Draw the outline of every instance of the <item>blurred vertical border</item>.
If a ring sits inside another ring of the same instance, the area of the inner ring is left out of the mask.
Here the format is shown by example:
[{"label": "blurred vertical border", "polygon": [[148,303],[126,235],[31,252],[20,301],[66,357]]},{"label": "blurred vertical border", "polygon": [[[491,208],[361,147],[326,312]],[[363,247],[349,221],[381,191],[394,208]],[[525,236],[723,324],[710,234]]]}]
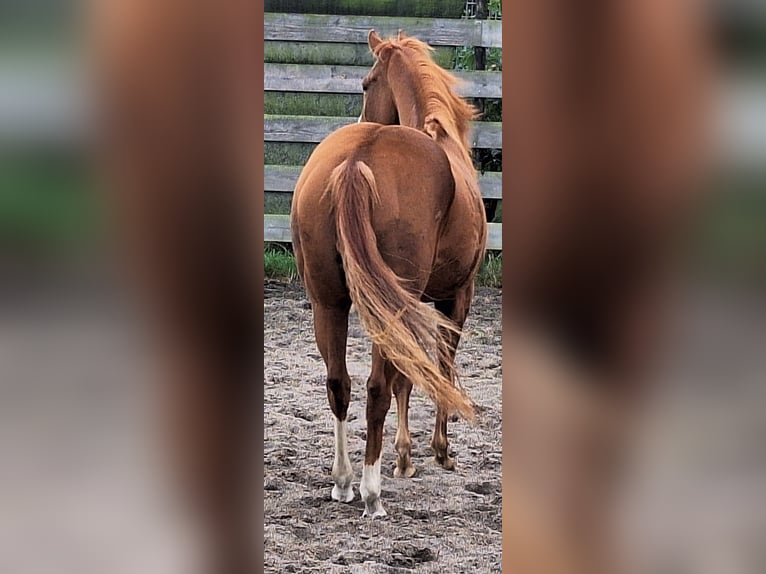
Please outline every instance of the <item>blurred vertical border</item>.
[{"label": "blurred vertical border", "polygon": [[[166,572],[160,565],[173,543],[151,542],[163,529],[144,524],[154,500],[145,477],[158,474],[162,455],[145,451],[160,446],[151,417],[156,376],[154,351],[144,338],[145,333],[127,276],[115,251],[115,239],[91,147],[94,113],[87,26],[89,0],[4,0],[0,2],[0,406],[0,456],[5,461],[0,476],[0,571],[30,574],[105,572],[103,565],[113,563],[128,572]],[[253,232],[259,253],[263,254],[263,88],[263,0],[227,0],[221,2],[243,12],[243,23],[253,30],[249,72],[257,89],[251,102],[256,133],[250,155],[253,167]],[[256,479],[261,475],[263,425],[257,420],[254,458]],[[262,524],[262,490],[255,484],[257,523]],[[255,417],[263,410],[262,383],[253,381],[258,388]],[[155,560],[154,570],[135,556],[143,550]],[[263,284],[263,260],[254,260],[258,281]],[[256,552],[262,553],[262,531],[254,532]],[[262,337],[254,352],[261,358]]]}]

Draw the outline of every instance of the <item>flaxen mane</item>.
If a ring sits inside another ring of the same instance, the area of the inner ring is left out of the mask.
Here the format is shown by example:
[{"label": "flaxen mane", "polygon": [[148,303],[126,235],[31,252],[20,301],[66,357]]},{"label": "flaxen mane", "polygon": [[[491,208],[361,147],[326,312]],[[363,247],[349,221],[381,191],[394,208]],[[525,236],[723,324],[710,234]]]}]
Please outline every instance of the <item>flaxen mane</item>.
[{"label": "flaxen mane", "polygon": [[[454,87],[460,83],[459,79],[443,69],[431,59],[432,48],[427,44],[417,39],[405,36],[400,32],[398,37],[381,42],[373,51],[374,55],[379,58],[383,50],[401,50],[406,56],[403,61],[416,67],[416,87],[421,94],[424,113],[422,126],[416,126],[430,136],[443,149],[449,160],[453,177],[456,182],[462,182],[465,190],[477,198],[481,197],[477,175],[473,163],[468,135],[470,131],[470,121],[478,116],[477,110],[455,92]],[[482,259],[479,253],[474,264],[474,273],[479,269]],[[486,230],[481,241],[486,240]]]},{"label": "flaxen mane", "polygon": [[[454,88],[461,81],[443,69],[431,59],[432,47],[416,38],[406,37],[400,34],[400,38],[392,38],[384,41],[373,50],[374,55],[378,58],[382,51],[396,49],[406,51],[409,60],[417,65],[417,74],[419,79],[418,88],[422,93],[424,105],[424,130],[442,144],[449,155],[457,155],[450,160],[460,158],[464,164],[472,166],[469,141],[470,121],[477,117],[477,110],[454,92]],[[453,146],[441,139],[446,138],[454,141],[458,145]]]}]

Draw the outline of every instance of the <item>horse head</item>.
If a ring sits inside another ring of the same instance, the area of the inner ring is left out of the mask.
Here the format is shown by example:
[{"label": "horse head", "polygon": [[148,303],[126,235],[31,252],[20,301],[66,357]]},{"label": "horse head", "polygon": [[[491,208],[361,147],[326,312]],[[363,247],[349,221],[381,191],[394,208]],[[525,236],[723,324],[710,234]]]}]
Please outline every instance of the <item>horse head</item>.
[{"label": "horse head", "polygon": [[368,43],[376,59],[372,69],[363,80],[362,87],[364,92],[362,113],[359,120],[379,123],[387,125],[394,125],[399,124],[399,118],[396,103],[393,92],[389,83],[387,74],[391,53],[393,49],[390,45],[386,47],[380,45],[384,43],[374,30],[370,30],[368,37]]}]

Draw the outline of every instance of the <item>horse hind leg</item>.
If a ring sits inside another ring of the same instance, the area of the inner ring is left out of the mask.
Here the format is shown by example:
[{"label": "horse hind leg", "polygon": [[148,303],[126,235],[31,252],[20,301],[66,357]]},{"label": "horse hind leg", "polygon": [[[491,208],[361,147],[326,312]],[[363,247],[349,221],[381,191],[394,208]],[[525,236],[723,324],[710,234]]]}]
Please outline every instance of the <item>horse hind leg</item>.
[{"label": "horse hind leg", "polygon": [[455,470],[455,465],[454,459],[449,455],[449,445],[447,435],[447,424],[448,414],[443,408],[437,408],[436,420],[431,443],[431,447],[434,452],[435,459],[438,464],[447,470]]},{"label": "horse hind leg", "polygon": [[327,367],[326,389],[329,404],[334,416],[335,453],[332,469],[332,476],[334,484],[331,494],[332,499],[341,502],[350,502],[355,498],[351,484],[354,476],[348,453],[347,424],[347,414],[351,390],[351,382],[347,371],[345,359],[349,306],[338,308],[328,308],[315,303],[313,306],[315,334],[318,347]]},{"label": "horse hind leg", "polygon": [[[430,446],[433,450],[435,459],[438,464],[447,470],[454,470],[455,466],[454,460],[449,454],[449,444],[447,434],[447,425],[449,414],[443,407],[437,406],[435,424]],[[444,334],[450,338],[453,346],[457,346],[459,339],[459,335],[453,334]],[[453,354],[452,360],[455,359]]]},{"label": "horse hind leg", "polygon": [[373,345],[372,367],[367,386],[367,437],[364,468],[360,485],[360,492],[365,503],[365,508],[363,516],[376,517],[387,515],[380,500],[381,490],[381,462],[383,435],[383,428],[386,415],[390,407],[392,391],[391,385],[395,371],[394,366],[383,358],[377,346]]},{"label": "horse hind leg", "polygon": [[[449,454],[449,444],[447,434],[447,425],[449,414],[444,408],[437,407],[435,426],[431,442],[431,447],[434,452],[435,459],[438,464],[447,470],[455,470],[455,461]],[[458,291],[454,299],[443,301],[436,301],[435,308],[451,319],[462,329],[470,308],[474,290],[473,281],[468,286]],[[449,338],[451,350],[448,360],[452,363],[449,366],[454,366],[455,353],[461,335],[453,332],[443,332],[442,336]],[[443,370],[448,371],[448,365],[442,365]]]},{"label": "horse hind leg", "polygon": [[412,463],[411,456],[411,448],[412,444],[411,437],[408,425],[408,415],[410,394],[413,386],[411,381],[398,372],[394,375],[393,389],[397,404],[397,430],[395,438],[395,448],[397,452],[397,459],[393,475],[397,478],[411,478],[415,473],[415,469]]}]

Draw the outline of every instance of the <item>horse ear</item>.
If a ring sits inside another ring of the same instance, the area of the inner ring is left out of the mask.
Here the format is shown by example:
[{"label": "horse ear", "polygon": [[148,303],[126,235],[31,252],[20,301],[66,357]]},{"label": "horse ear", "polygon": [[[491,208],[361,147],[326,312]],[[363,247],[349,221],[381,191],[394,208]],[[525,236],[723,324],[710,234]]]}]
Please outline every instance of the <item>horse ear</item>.
[{"label": "horse ear", "polygon": [[424,120],[424,131],[435,140],[437,140],[447,134],[443,127],[441,121],[434,115],[432,114],[427,116]]},{"label": "horse ear", "polygon": [[404,30],[399,29],[397,39],[400,40],[401,40],[407,37],[403,31]]},{"label": "horse ear", "polygon": [[377,34],[373,28],[368,34],[368,44],[371,50],[375,51],[375,49],[382,41],[378,34]]},{"label": "horse ear", "polygon": [[389,45],[384,46],[377,52],[376,56],[379,62],[386,63],[391,55],[393,50],[393,46],[389,44]]}]

